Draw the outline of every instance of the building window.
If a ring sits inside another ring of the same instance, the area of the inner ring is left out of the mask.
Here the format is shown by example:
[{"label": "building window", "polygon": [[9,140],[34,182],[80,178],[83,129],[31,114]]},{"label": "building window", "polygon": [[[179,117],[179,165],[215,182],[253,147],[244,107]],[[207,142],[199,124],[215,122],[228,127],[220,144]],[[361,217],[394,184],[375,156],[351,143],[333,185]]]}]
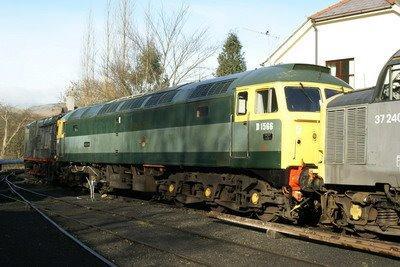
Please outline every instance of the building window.
[{"label": "building window", "polygon": [[346,82],[351,86],[354,87],[354,58],[349,58],[351,59],[346,59],[334,60],[326,61],[326,66],[330,68],[331,70],[331,74]]}]

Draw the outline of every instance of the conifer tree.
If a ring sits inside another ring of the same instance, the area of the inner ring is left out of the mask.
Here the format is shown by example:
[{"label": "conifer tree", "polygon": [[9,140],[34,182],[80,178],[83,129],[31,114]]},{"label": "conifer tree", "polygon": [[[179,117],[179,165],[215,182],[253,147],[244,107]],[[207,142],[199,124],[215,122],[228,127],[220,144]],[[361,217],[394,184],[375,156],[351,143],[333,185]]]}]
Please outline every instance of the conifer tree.
[{"label": "conifer tree", "polygon": [[223,51],[219,54],[218,59],[219,66],[216,71],[216,76],[222,76],[231,74],[241,72],[246,70],[246,65],[244,57],[244,53],[241,51],[242,47],[237,35],[231,32],[228,36],[225,42],[223,47]]},{"label": "conifer tree", "polygon": [[168,86],[168,79],[165,77],[163,77],[164,70],[161,64],[161,56],[153,41],[148,41],[138,56],[138,61],[135,73],[134,74],[135,81],[133,83],[137,88],[137,93],[141,93],[153,91],[162,89]]}]

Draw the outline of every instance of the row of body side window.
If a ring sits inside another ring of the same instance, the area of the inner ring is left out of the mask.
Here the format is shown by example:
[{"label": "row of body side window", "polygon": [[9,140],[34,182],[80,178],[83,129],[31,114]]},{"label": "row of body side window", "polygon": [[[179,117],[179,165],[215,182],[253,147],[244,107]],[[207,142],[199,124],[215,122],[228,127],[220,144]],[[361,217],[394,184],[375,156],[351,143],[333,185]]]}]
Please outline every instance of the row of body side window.
[{"label": "row of body side window", "polygon": [[[262,114],[273,113],[278,111],[278,107],[276,93],[274,87],[269,89],[265,89],[256,91],[255,114]],[[239,92],[237,98],[237,106],[236,115],[243,115],[247,114],[248,91]],[[340,91],[326,88],[324,91],[326,100],[327,99],[335,95],[340,93]],[[316,101],[315,105],[319,105],[318,101]],[[315,107],[316,111],[320,108]],[[319,88],[314,88],[317,89],[319,92]]]}]

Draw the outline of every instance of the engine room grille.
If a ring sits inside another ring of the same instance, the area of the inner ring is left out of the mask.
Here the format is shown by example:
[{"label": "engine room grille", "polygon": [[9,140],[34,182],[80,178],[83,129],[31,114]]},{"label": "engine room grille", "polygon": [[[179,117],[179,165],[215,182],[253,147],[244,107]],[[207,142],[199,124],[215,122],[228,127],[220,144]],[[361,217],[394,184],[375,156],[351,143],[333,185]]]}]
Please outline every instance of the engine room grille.
[{"label": "engine room grille", "polygon": [[347,149],[346,154],[346,162],[350,164],[365,164],[366,158],[366,107],[358,107],[356,108],[348,108],[346,114],[347,112],[347,122],[346,145]]},{"label": "engine room grille", "polygon": [[326,145],[326,155],[325,162],[328,164],[343,164],[344,162],[348,164],[366,164],[366,115],[367,111],[366,107],[352,107],[350,108],[335,110],[331,110],[327,111]]},{"label": "engine room grille", "polygon": [[335,164],[339,164],[343,163],[344,155],[344,109],[340,110],[327,111],[327,123],[328,121],[326,132],[326,163]]}]

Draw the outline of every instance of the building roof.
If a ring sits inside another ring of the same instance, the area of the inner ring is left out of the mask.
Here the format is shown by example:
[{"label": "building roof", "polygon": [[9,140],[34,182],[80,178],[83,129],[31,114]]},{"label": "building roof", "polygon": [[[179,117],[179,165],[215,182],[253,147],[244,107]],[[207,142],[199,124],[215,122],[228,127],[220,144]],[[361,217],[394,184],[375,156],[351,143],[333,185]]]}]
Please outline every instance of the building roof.
[{"label": "building roof", "polygon": [[264,64],[274,65],[284,53],[292,47],[295,42],[301,38],[311,28],[319,23],[324,23],[328,20],[333,20],[339,18],[344,18],[369,13],[369,15],[375,14],[372,12],[389,12],[392,10],[400,15],[400,0],[342,0],[337,3],[330,6],[310,16],[307,21],[302,24],[297,30],[280,45],[261,65],[264,66]]},{"label": "building roof", "polygon": [[398,1],[394,0],[341,0],[341,1],[326,8],[312,15],[310,18],[316,21],[319,21],[338,17],[354,15],[364,13],[386,9],[390,8]]}]

